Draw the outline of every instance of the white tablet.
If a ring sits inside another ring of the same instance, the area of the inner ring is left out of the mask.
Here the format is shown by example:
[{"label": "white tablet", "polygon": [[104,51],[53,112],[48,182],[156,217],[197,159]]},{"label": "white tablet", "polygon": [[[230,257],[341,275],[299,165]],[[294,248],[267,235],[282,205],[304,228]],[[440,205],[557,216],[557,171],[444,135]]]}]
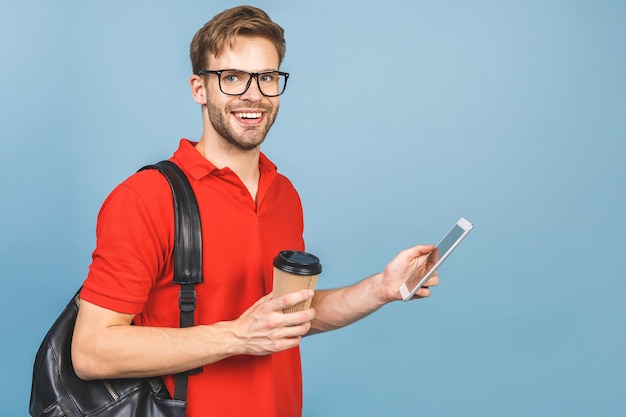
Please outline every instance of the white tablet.
[{"label": "white tablet", "polygon": [[[461,218],[457,222],[436,246],[434,250],[428,255],[427,261],[416,265],[416,266],[400,287],[399,290],[404,301],[411,299],[415,294],[436,271],[445,260],[467,235],[473,229],[473,225],[465,218]],[[428,264],[434,265],[430,269],[426,270]]]}]

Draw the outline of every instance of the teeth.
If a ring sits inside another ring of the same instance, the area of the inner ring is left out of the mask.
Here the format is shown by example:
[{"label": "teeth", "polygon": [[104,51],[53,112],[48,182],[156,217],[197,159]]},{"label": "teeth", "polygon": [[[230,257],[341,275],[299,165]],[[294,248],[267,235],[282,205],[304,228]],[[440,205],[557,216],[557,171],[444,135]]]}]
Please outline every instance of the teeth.
[{"label": "teeth", "polygon": [[252,119],[256,119],[260,118],[262,114],[261,112],[255,113],[246,113],[240,112],[242,113],[236,113],[236,116],[239,118]]}]

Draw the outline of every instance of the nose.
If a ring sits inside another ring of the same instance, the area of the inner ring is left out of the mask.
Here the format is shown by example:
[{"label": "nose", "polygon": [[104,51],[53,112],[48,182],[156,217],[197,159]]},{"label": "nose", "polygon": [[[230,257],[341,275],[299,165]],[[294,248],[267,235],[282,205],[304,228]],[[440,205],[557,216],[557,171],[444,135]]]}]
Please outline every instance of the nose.
[{"label": "nose", "polygon": [[258,75],[254,75],[256,76],[251,77],[249,87],[240,97],[241,100],[254,101],[258,101],[262,100],[263,96],[260,90],[258,82]]}]

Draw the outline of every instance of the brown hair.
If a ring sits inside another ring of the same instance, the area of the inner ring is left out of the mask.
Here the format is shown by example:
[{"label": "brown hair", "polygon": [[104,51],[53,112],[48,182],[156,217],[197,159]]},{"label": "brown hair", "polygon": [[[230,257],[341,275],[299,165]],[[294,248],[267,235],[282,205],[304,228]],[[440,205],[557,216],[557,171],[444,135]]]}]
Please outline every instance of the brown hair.
[{"label": "brown hair", "polygon": [[208,22],[195,34],[190,46],[190,55],[192,70],[194,74],[208,66],[208,55],[219,56],[227,46],[231,48],[237,36],[260,37],[267,39],[273,43],[277,51],[280,65],[284,57],[286,49],[283,28],[273,22],[263,10],[250,6],[240,6],[220,12]]}]

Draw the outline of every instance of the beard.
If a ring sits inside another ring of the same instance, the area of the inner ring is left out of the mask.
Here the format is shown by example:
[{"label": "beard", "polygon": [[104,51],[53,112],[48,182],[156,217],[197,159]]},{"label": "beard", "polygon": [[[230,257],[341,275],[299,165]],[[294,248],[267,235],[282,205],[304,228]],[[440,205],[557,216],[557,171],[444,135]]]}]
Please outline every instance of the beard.
[{"label": "beard", "polygon": [[[248,106],[247,109],[257,109],[265,112],[263,124],[248,127],[244,126],[234,126],[231,122],[231,116],[232,106],[228,105],[222,109],[210,102],[208,102],[207,107],[209,119],[215,131],[233,148],[243,151],[248,151],[256,148],[261,145],[274,122],[278,112],[278,104],[275,108],[267,104],[263,104],[252,107]],[[241,129],[238,133],[237,129]]]}]

